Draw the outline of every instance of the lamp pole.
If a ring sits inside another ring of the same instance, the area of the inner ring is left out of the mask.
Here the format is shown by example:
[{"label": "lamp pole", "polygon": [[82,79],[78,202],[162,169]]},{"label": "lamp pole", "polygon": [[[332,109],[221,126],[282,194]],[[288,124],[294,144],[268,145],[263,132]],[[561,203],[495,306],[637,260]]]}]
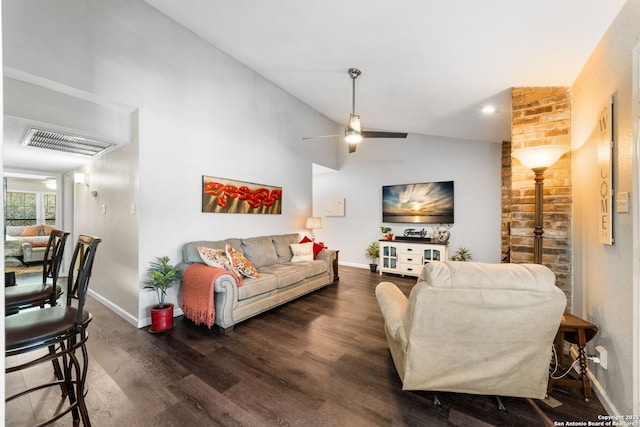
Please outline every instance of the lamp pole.
[{"label": "lamp pole", "polygon": [[543,211],[544,197],[543,192],[544,172],[561,157],[570,150],[570,147],[557,145],[542,145],[521,149],[512,153],[512,156],[519,160],[525,166],[531,169],[535,175],[535,202],[534,233],[534,245],[533,262],[537,264],[542,264],[543,240]]},{"label": "lamp pole", "polygon": [[542,241],[544,232],[543,227],[543,205],[544,201],[543,192],[544,173],[547,168],[545,167],[532,168],[532,170],[535,174],[535,206],[534,229],[534,245],[533,262],[537,264],[542,264],[542,250],[543,246]]}]

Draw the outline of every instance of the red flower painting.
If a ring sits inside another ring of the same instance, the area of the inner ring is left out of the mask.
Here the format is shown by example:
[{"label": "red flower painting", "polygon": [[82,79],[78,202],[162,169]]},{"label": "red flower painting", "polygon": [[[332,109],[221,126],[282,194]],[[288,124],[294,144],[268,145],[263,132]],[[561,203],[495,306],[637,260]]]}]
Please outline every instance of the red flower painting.
[{"label": "red flower painting", "polygon": [[272,214],[281,214],[282,188],[207,176],[203,176],[202,185],[202,212],[233,213]]}]

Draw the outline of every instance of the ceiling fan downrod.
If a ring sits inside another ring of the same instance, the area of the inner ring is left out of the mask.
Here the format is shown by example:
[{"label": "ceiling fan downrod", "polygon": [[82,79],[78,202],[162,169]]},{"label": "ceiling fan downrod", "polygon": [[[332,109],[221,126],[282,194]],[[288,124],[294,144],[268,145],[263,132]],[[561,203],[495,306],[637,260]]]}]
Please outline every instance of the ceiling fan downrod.
[{"label": "ceiling fan downrod", "polygon": [[349,74],[352,79],[352,115],[355,115],[355,81],[360,74],[361,74],[361,70],[360,70],[356,68],[349,68],[348,71]]}]

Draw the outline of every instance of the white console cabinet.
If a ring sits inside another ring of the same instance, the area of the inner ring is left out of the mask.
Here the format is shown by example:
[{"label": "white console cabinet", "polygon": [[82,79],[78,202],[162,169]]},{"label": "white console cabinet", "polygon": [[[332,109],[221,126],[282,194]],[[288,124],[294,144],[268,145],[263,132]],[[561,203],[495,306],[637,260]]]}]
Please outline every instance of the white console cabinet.
[{"label": "white console cabinet", "polygon": [[419,276],[423,265],[431,261],[442,261],[447,260],[447,244],[436,243],[428,240],[418,239],[413,239],[408,241],[390,240],[380,240],[380,257],[379,261],[380,273],[391,273],[414,276]]}]

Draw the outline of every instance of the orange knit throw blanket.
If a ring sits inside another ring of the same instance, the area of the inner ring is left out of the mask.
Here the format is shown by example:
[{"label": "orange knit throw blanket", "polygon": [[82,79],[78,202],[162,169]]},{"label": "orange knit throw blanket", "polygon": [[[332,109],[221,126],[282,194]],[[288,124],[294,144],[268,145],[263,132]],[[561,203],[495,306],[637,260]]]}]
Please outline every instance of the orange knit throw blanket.
[{"label": "orange knit throw blanket", "polygon": [[183,279],[183,300],[182,309],[186,317],[190,319],[197,324],[206,324],[210,329],[215,321],[214,286],[217,276],[230,272],[218,268],[214,268],[201,263],[193,263],[186,269]]}]

